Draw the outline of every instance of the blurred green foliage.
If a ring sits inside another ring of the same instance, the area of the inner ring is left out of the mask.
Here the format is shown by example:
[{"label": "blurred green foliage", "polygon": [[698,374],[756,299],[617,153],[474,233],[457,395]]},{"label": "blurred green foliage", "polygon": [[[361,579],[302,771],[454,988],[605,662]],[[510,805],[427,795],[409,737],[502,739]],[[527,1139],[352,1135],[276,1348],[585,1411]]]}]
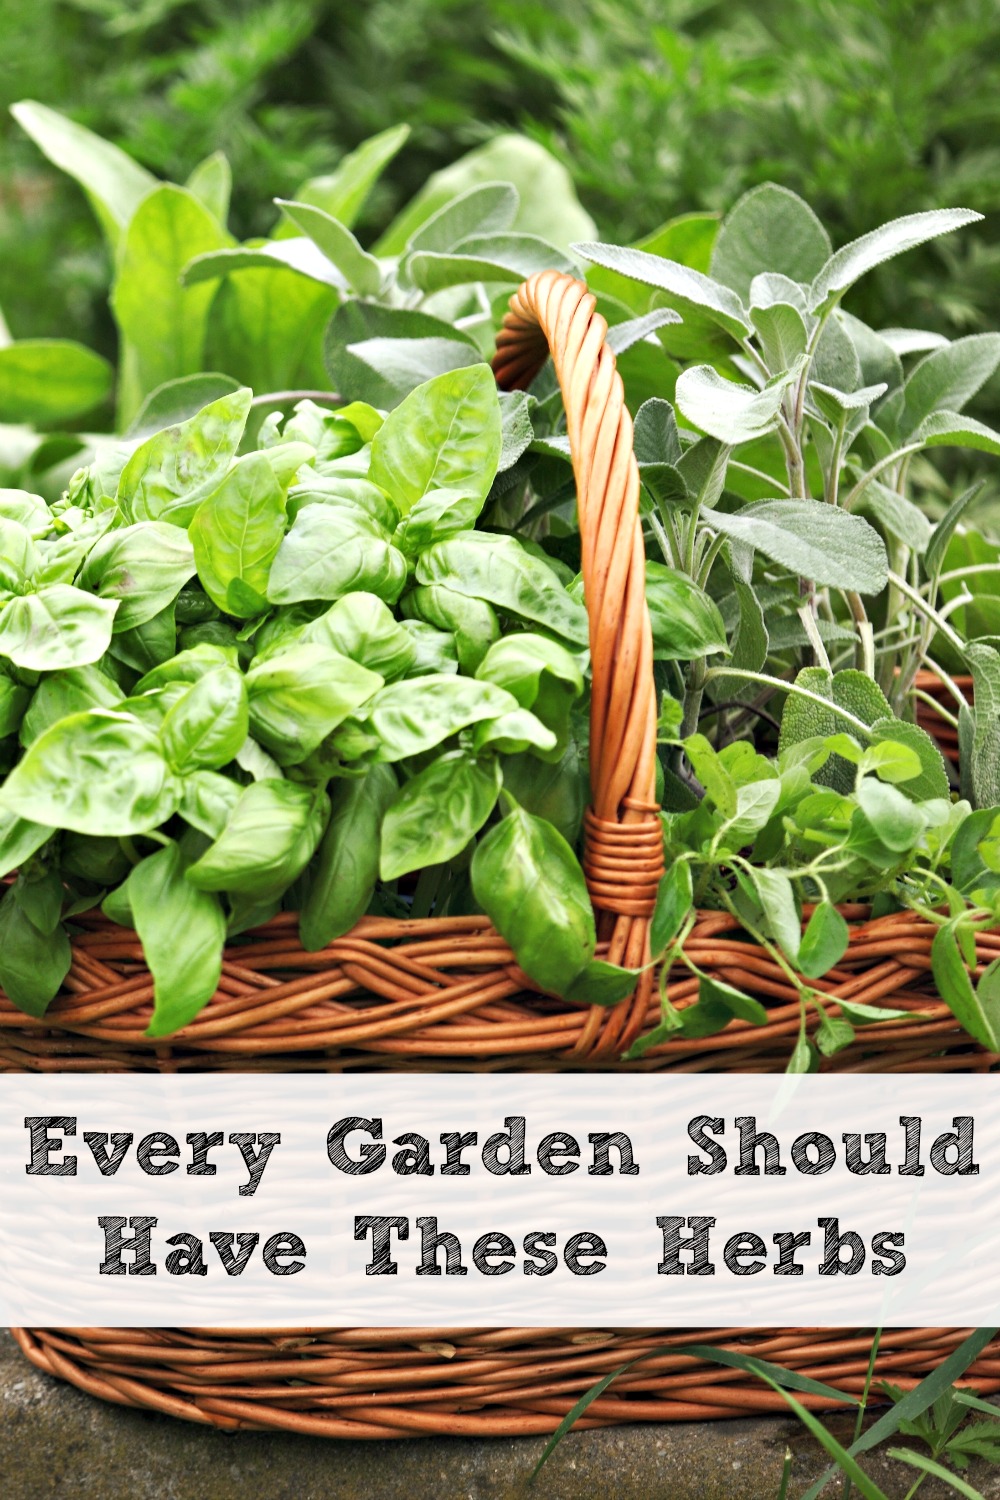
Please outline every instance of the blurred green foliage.
[{"label": "blurred green foliage", "polygon": [[111,353],[114,333],[103,301],[110,270],[82,196],[53,173],[5,114],[11,101],[27,95],[51,104],[115,141],[156,174],[180,181],[214,148],[227,153],[238,189],[231,224],[238,237],[266,230],[271,202],[375,132],[406,120],[414,133],[368,206],[366,229],[379,229],[433,170],[496,129],[520,125],[567,163],[603,234],[622,242],[689,208],[721,210],[757,181],[778,180],[806,197],[840,243],[895,215],[941,204],[966,204],[988,214],[983,227],[954,243],[948,240],[873,278],[854,311],[876,326],[922,324],[951,334],[1000,326],[1000,138],[1000,6],[985,0],[664,0],[375,0],[361,7],[338,0],[133,0],[0,0],[0,303],[15,334],[73,336]]}]

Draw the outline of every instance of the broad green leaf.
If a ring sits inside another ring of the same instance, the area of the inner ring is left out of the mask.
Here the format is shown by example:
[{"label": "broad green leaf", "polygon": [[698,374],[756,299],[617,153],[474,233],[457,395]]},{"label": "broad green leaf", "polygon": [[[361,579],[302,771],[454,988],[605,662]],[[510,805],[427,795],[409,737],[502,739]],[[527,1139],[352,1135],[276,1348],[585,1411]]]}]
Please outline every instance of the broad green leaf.
[{"label": "broad green leaf", "polygon": [[218,149],[201,161],[189,175],[184,185],[205,207],[220,224],[225,227],[229,212],[232,184],[232,174],[230,164],[224,153]]},{"label": "broad green leaf", "polygon": [[444,169],[433,174],[373,248],[378,255],[401,254],[421,226],[440,209],[473,186],[488,183],[512,183],[518,191],[519,205],[513,229],[542,236],[561,248],[568,248],[572,240],[594,234],[594,222],[579,204],[568,171],[538,143],[522,135],[500,134]]},{"label": "broad green leaf", "polygon": [[143,440],[169,427],[179,425],[195,417],[208,405],[239,390],[240,383],[228,375],[208,371],[166,382],[148,395],[125,433],[126,438]]},{"label": "broad green leaf", "polygon": [[793,964],[797,962],[802,933],[792,882],[784,871],[760,866],[748,872],[739,869],[737,876],[744,888],[752,886],[763,910],[770,936],[775,940]]},{"label": "broad green leaf", "polygon": [[146,1034],[151,1037],[166,1036],[189,1024],[214,995],[221,975],[227,921],[216,895],[198,889],[184,877],[184,862],[180,846],[173,841],[139,863],[128,876],[127,897],[147,964],[153,977],[154,1013]]},{"label": "broad green leaf", "polygon": [[669,868],[660,881],[650,927],[650,947],[654,960],[658,961],[677,936],[692,907],[693,891],[690,864],[679,859]]},{"label": "broad green leaf", "polygon": [[324,791],[288,781],[262,780],[251,783],[243,792],[221,837],[186,871],[186,877],[198,890],[234,892],[256,901],[276,900],[304,870],[324,833],[329,814],[329,799]]},{"label": "broad green leaf", "polygon": [[477,668],[476,675],[480,680],[493,682],[513,695],[522,709],[531,710],[539,720],[554,733],[556,742],[550,757],[559,760],[569,738],[572,705],[583,691],[584,681],[577,659],[558,643],[529,631],[505,637],[492,645]]},{"label": "broad green leaf", "polygon": [[479,843],[472,860],[471,875],[475,897],[500,933],[512,947],[518,965],[541,988],[561,995],[594,956],[596,940],[594,917],[584,878],[572,849],[550,824],[515,807]]},{"label": "broad green leaf", "polygon": [[101,599],[70,585],[54,584],[27,595],[13,598],[0,609],[0,657],[6,657],[19,667],[33,671],[46,671],[86,665],[98,661],[110,645],[117,601]]},{"label": "broad green leaf", "polygon": [[391,496],[404,516],[429,489],[451,489],[485,499],[495,476],[501,448],[500,408],[495,382],[487,365],[442,374],[415,389],[388,417],[372,441],[371,479]]},{"label": "broad green leaf", "polygon": [[933,940],[931,954],[934,978],[941,997],[967,1032],[990,1052],[1000,1051],[1000,993],[995,986],[988,986],[985,994],[977,994],[962,956],[957,938],[956,925],[962,918],[954,918],[938,929]]},{"label": "broad green leaf", "polygon": [[314,952],[351,930],[367,909],[377,883],[382,822],[386,809],[397,792],[396,778],[391,766],[375,764],[361,776],[332,782],[332,809],[328,825],[311,869],[300,919],[300,934],[304,948]]},{"label": "broad green leaf", "polygon": [[118,147],[44,105],[30,100],[24,100],[11,106],[11,112],[17,122],[55,166],[75,179],[84,189],[113,250],[141,201],[158,185],[155,178]]},{"label": "broad green leaf", "polygon": [[323,361],[323,332],[337,304],[337,293],[327,285],[305,277],[284,266],[273,265],[266,269],[238,269],[225,278],[212,305],[206,344],[206,363],[223,368],[260,393],[296,389],[325,388],[328,384]]},{"label": "broad green leaf", "polygon": [[520,203],[517,189],[511,182],[484,182],[461,192],[423,222],[410,239],[407,251],[440,253],[452,250],[461,242],[474,235],[502,234],[513,227]]},{"label": "broad green leaf", "polygon": [[559,762],[550,765],[542,762],[534,754],[518,754],[504,757],[502,762],[505,788],[525,810],[551,823],[571,845],[575,845],[578,838],[589,793],[589,781],[585,747],[574,735]]},{"label": "broad green leaf", "polygon": [[859,806],[879,839],[889,849],[898,853],[905,853],[917,845],[927,825],[927,821],[919,806],[910,801],[900,789],[867,776],[859,784],[856,795]]},{"label": "broad green leaf", "polygon": [[7,423],[27,423],[48,426],[72,420],[102,403],[110,393],[113,371],[106,360],[82,345],[68,340],[50,339],[30,339],[10,343],[0,349],[0,421]]},{"label": "broad green leaf", "polygon": [[646,597],[652,627],[654,660],[690,661],[694,658],[729,650],[724,621],[714,600],[686,575],[659,563],[646,562]]},{"label": "broad green leaf", "polygon": [[914,1012],[886,1007],[867,1005],[837,997],[836,1003],[848,1020],[855,1026],[861,1026],[903,1019],[909,1020],[913,1018]]},{"label": "broad green leaf", "polygon": [[1000,433],[970,416],[939,409],[923,421],[912,437],[914,441],[919,441],[926,447],[949,446],[963,447],[995,454],[1000,453]]},{"label": "broad green leaf", "polygon": [[192,256],[184,265],[178,278],[183,288],[192,289],[239,272],[261,269],[270,273],[283,270],[333,291],[343,293],[348,289],[344,276],[307,236],[275,241],[253,241],[232,248],[227,236],[225,248],[208,250]]},{"label": "broad green leaf", "polygon": [[855,590],[868,594],[879,594],[887,582],[888,562],[884,543],[876,531],[861,517],[820,501],[779,499],[758,502],[732,514],[710,509],[702,510],[702,521],[710,528],[748,544],[782,566],[821,585]]},{"label": "broad green leaf", "polygon": [[906,497],[876,480],[871,480],[865,486],[855,508],[877,520],[889,534],[920,555],[927,551],[932,536],[932,526],[922,510]]},{"label": "broad green leaf", "polygon": [[824,1014],[821,1019],[814,1038],[816,1049],[825,1057],[832,1056],[853,1043],[856,1038],[855,1030],[849,1022],[842,1018],[833,1018]]},{"label": "broad green leaf", "polygon": [[129,223],[122,242],[111,303],[128,355],[126,380],[119,390],[119,414],[126,423],[137,412],[144,396],[164,382],[201,371],[208,313],[216,289],[210,284],[183,287],[179,278],[183,268],[196,255],[225,246],[229,237],[205,207],[191,193],[170,184],[162,184],[142,200]]},{"label": "broad green leaf", "polygon": [[82,667],[62,670],[45,674],[32,695],[30,705],[20,726],[20,739],[23,746],[27,747],[53,724],[70,715],[98,707],[113,708],[120,704],[124,695],[118,686],[94,664]]},{"label": "broad green leaf", "polygon": [[77,579],[78,586],[104,599],[117,601],[118,607],[114,617],[115,633],[143,624],[166,607],[195,572],[195,555],[189,539],[178,527],[160,522],[143,522],[105,533],[91,551]]},{"label": "broad green leaf", "polygon": [[808,387],[809,393],[818,410],[835,428],[841,423],[847,423],[859,413],[865,411],[886,392],[887,386],[882,383],[848,392],[817,381],[811,381]]},{"label": "broad green leaf", "polygon": [[217,770],[233,759],[244,744],[249,730],[248,697],[242,674],[232,667],[222,667],[199,678],[167,713],[160,731],[164,752],[173,769],[182,775],[200,769]]},{"label": "broad green leaf", "polygon": [[41,496],[23,490],[8,488],[0,488],[0,518],[14,521],[25,528],[33,538],[43,537],[51,528],[53,519],[48,506]]},{"label": "broad green leaf", "polygon": [[186,527],[201,501],[216,487],[231,466],[242,437],[252,398],[251,389],[241,388],[209,403],[190,419],[152,435],[135,450],[122,471],[117,490],[117,503],[128,521],[170,520],[175,524]]},{"label": "broad green leaf", "polygon": [[593,957],[567,986],[564,998],[574,1003],[593,1005],[614,1006],[633,993],[641,970],[625,968]]},{"label": "broad green leaf", "polygon": [[693,770],[708,796],[725,819],[736,818],[738,810],[737,786],[717,752],[704,735],[697,733],[687,737],[684,741],[684,749]]},{"label": "broad green leaf", "polygon": [[840,961],[846,951],[850,936],[850,930],[844,918],[834,905],[825,900],[817,904],[804,929],[798,952],[798,965],[800,972],[808,978],[821,978]]},{"label": "broad green leaf", "polygon": [[750,315],[761,351],[770,374],[777,374],[793,366],[806,350],[808,339],[808,333],[802,315],[796,307],[788,303],[775,302],[765,308],[751,308]]},{"label": "broad green leaf", "polygon": [[633,447],[640,469],[651,464],[663,464],[673,466],[679,464],[682,454],[673,407],[668,401],[654,398],[643,403],[635,417],[633,433]]},{"label": "broad green leaf", "polygon": [[470,532],[433,545],[418,559],[416,575],[419,584],[441,584],[457,593],[488,601],[500,612],[537,623],[556,634],[581,646],[590,642],[586,610],[565,590],[553,570],[520,545],[515,538],[480,532]]},{"label": "broad green leaf", "polygon": [[501,775],[498,763],[492,759],[477,761],[461,750],[444,754],[407,782],[386,810],[382,824],[380,870],[382,880],[394,880],[407,873],[452,860],[461,853],[492,812],[500,790]]},{"label": "broad green leaf", "polygon": [[421,754],[439,744],[460,730],[482,720],[497,718],[518,708],[517,700],[509,693],[494,685],[469,678],[440,674],[415,678],[389,685],[378,691],[364,712],[364,722],[377,739],[376,760],[391,762]]},{"label": "broad green leaf", "polygon": [[469,236],[450,252],[418,251],[410,254],[406,263],[408,275],[414,285],[427,294],[476,282],[517,284],[538,271],[553,269],[575,275],[578,268],[566,255],[538,236],[516,233]]},{"label": "broad green leaf", "polygon": [[730,446],[757,439],[776,428],[785,390],[798,371],[794,369],[775,377],[761,390],[726,379],[708,364],[686,369],[678,379],[675,397],[678,410],[693,426]]},{"label": "broad green leaf", "polygon": [[794,193],[769,181],[752,189],[741,197],[723,220],[712,252],[711,274],[745,300],[750,294],[752,281],[760,273],[779,274],[797,283],[811,283],[829,259],[832,249],[828,235],[812,209]]},{"label": "broad green leaf", "polygon": [[890,737],[873,743],[860,754],[858,764],[862,775],[874,772],[880,780],[894,785],[914,779],[920,775],[922,767],[920,758],[916,750],[902,742]]},{"label": "broad green leaf", "polygon": [[[184,775],[178,813],[192,827],[213,840],[217,839],[226,827],[242,789],[242,784],[209,769],[199,769]],[[271,774],[279,768],[272,766]]]},{"label": "broad green leaf", "polygon": [[485,503],[485,498],[475,494],[470,495],[454,489],[432,489],[418,499],[395,531],[392,542],[406,555],[412,558],[436,542],[473,527]]},{"label": "broad green leaf", "polygon": [[350,288],[362,296],[376,296],[382,287],[383,271],[379,261],[365,251],[348,228],[320,208],[304,203],[279,199],[277,203],[300,229],[341,272]]},{"label": "broad green leaf", "polygon": [[909,215],[892,221],[850,243],[833,254],[817,274],[812,284],[810,300],[814,311],[822,312],[833,306],[851,285],[876,266],[927,241],[982,219],[981,214],[966,209],[940,209]]},{"label": "broad green leaf", "polygon": [[280,545],[271,567],[267,596],[272,604],[287,604],[318,600],[336,600],[358,589],[372,593],[394,604],[407,581],[407,564],[405,556],[387,540],[378,522],[346,507],[314,504],[303,507]]},{"label": "broad green leaf", "polygon": [[29,1015],[41,1018],[57,994],[69,970],[72,958],[69,940],[61,924],[53,931],[42,931],[34,923],[19,899],[19,881],[5,892],[0,902],[0,986],[13,1004]]},{"label": "broad green leaf", "polygon": [[100,709],[64,718],[38,737],[8,776],[0,792],[0,807],[38,823],[91,834],[128,835],[146,832],[167,821],[177,805],[178,791],[154,731],[130,714]]},{"label": "broad green leaf", "polygon": [[905,438],[916,432],[924,421],[940,408],[959,413],[995,371],[1000,361],[1000,334],[988,333],[965,337],[932,351],[914,367],[903,387],[903,409],[898,429]]},{"label": "broad green leaf", "polygon": [[243,619],[264,612],[271,567],[283,540],[286,521],[285,492],[266,456],[251,454],[238,461],[211,495],[201,502],[188,528],[200,581],[211,599],[226,613]]},{"label": "broad green leaf", "polygon": [[893,717],[876,719],[872,726],[873,746],[890,743],[906,747],[917,756],[920,767],[919,773],[901,783],[900,789],[917,803],[936,798],[949,798],[950,785],[943,755],[929,734],[919,726]]},{"label": "broad green leaf", "polygon": [[401,608],[405,617],[423,622],[451,635],[459,666],[465,673],[476,674],[487,652],[501,634],[495,610],[484,600],[468,597],[442,585],[412,588],[402,600]]},{"label": "broad green leaf", "polygon": [[730,848],[749,841],[765,826],[775,809],[781,794],[781,785],[777,777],[771,777],[738,785],[736,796],[736,813],[726,824],[726,838]]},{"label": "broad green leaf", "polygon": [[739,342],[753,331],[743,304],[735,292],[703,273],[644,251],[587,241],[572,245],[573,250],[592,263],[623,276],[668,293],[672,304],[683,314],[688,307],[704,313]]},{"label": "broad green leaf", "polygon": [[308,180],[296,193],[297,200],[315,205],[339,220],[348,227],[352,227],[360,214],[371,190],[385,168],[405,143],[410,133],[410,126],[402,124],[383,131],[367,139],[342,159],[330,174]]},{"label": "broad green leaf", "polygon": [[480,364],[483,356],[473,339],[448,322],[420,311],[349,301],[339,306],[327,329],[323,351],[331,381],[343,397],[369,402],[377,408],[390,410],[418,386],[438,375]]},{"label": "broad green leaf", "polygon": [[345,595],[302,631],[301,641],[327,646],[378,674],[386,681],[405,676],[416,660],[416,650],[412,637],[380,598],[363,590]]},{"label": "broad green leaf", "polygon": [[0,877],[6,876],[16,869],[42,846],[52,834],[52,827],[32,822],[5,808],[0,808]]},{"label": "broad green leaf", "polygon": [[480,722],[475,728],[473,735],[473,750],[478,755],[487,750],[506,755],[515,755],[530,751],[545,761],[556,761],[561,757],[562,747],[555,733],[533,713],[525,709],[517,709],[496,719]]},{"label": "broad green leaf", "polygon": [[318,644],[296,645],[251,667],[245,678],[249,697],[250,729],[255,739],[271,752],[280,765],[293,765],[305,759],[332,731],[382,687],[384,678],[333,650]]}]

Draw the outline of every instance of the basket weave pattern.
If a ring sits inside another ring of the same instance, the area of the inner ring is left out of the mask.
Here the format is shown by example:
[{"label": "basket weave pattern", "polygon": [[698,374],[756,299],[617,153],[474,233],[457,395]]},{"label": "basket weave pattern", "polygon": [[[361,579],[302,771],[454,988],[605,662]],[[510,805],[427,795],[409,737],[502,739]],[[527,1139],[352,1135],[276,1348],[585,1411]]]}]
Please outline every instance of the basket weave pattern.
[{"label": "basket weave pattern", "polygon": [[[318,954],[303,951],[290,912],[237,939],[227,951],[218,993],[195,1021],[167,1041],[146,1039],[154,991],[136,935],[94,914],[79,919],[67,983],[43,1020],[28,1018],[0,994],[0,1070],[32,1071],[458,1069],[632,1068],[758,1072],[783,1070],[799,1028],[799,999],[780,969],[725,913],[705,912],[688,939],[687,951],[701,969],[762,1000],[769,1012],[766,1026],[736,1020],[713,1038],[673,1039],[628,1065],[618,1059],[659,1017],[657,977],[648,967],[634,995],[612,1008],[574,1006],[535,991],[497,931],[481,916],[389,922],[369,917]],[[36,1366],[104,1399],[225,1428],[265,1428],[325,1436],[385,1438],[435,1433],[506,1435],[550,1432],[596,1379],[661,1346],[711,1341],[781,1363],[853,1394],[863,1389],[871,1333],[812,1329],[605,1331],[435,1328],[228,1332],[213,1330],[13,1330],[22,1350]],[[655,799],[655,698],[631,419],[594,299],[578,281],[547,271],[529,279],[514,297],[499,337],[494,369],[501,387],[524,388],[551,351],[563,394],[576,481],[592,663],[591,806],[586,816],[584,867],[598,922],[599,956],[636,968],[649,963],[648,925],[664,859]],[[824,1066],[846,1071],[983,1071],[999,1060],[970,1041],[935,992],[930,966],[931,925],[911,912],[870,920],[864,907],[846,907],[852,941],[840,964],[817,984],[836,1016],[836,997],[913,1012],[913,1018],[865,1032]],[[781,1397],[739,1372],[670,1352],[644,1359],[589,1408],[580,1425],[722,1417],[785,1409]],[[888,1331],[882,1341],[875,1375],[911,1387],[960,1343],[968,1330]],[[967,1377],[982,1394],[1000,1390],[999,1340],[985,1350]],[[679,965],[665,977],[672,1003],[682,1008],[696,999],[697,981]],[[976,948],[980,969],[1000,954],[1000,934],[979,933]]]},{"label": "basket weave pattern", "polygon": [[[582,1331],[567,1329],[456,1330],[431,1328],[240,1332],[143,1329],[13,1330],[24,1353],[37,1367],[106,1400],[228,1429],[268,1429],[339,1438],[388,1438],[438,1434],[473,1436],[524,1435],[552,1432],[579,1397],[599,1379],[630,1361],[668,1347],[623,1374],[588,1409],[579,1427],[642,1421],[702,1420],[788,1410],[780,1395],[736,1370],[670,1351],[688,1343],[712,1343],[777,1363],[857,1396],[865,1385],[872,1335],[865,1331],[809,1329]],[[880,1344],[875,1375],[907,1390],[934,1368],[972,1331],[965,1329],[886,1330]],[[988,1346],[962,1380],[983,1395],[1000,1390],[999,1339]],[[830,1406],[824,1399],[797,1392],[797,1400],[814,1409]]]}]

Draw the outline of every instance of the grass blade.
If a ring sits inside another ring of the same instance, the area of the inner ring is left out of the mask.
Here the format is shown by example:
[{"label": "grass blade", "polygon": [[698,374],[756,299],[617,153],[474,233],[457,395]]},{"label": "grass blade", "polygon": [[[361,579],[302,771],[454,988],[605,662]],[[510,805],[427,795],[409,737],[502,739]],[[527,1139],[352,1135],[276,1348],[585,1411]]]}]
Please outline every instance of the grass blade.
[{"label": "grass blade", "polygon": [[941,1480],[957,1493],[969,1500],[986,1500],[982,1493],[966,1481],[935,1461],[911,1449],[891,1449],[887,1452],[889,1457]]}]

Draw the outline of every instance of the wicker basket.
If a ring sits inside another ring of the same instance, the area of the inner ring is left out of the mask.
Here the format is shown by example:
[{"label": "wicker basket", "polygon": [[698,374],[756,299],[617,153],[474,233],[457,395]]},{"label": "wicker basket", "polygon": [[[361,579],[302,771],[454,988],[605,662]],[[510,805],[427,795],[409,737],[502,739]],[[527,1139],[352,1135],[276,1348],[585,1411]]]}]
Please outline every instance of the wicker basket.
[{"label": "wicker basket", "polygon": [[[552,1432],[579,1397],[601,1378],[650,1351],[664,1349],[623,1374],[588,1409],[580,1427],[643,1421],[703,1420],[788,1410],[781,1396],[738,1370],[669,1351],[696,1341],[741,1350],[858,1395],[865,1386],[872,1332],[813,1329],[582,1331],[563,1329],[454,1330],[431,1328],[246,1332],[143,1329],[13,1330],[24,1353],[39,1368],[106,1400],[228,1429],[268,1429],[339,1438],[390,1438],[426,1435],[511,1436]],[[972,1330],[887,1330],[881,1342],[874,1377],[909,1389],[945,1359]],[[962,1381],[984,1395],[1000,1390],[1000,1339],[987,1346]],[[814,1409],[831,1404],[822,1398],[797,1393],[797,1400]]]},{"label": "wicker basket", "polygon": [[[243,936],[228,950],[218,993],[197,1019],[167,1042],[147,1040],[153,986],[135,935],[96,916],[81,918],[65,989],[41,1022],[27,1017],[0,995],[0,1069],[23,1071],[466,1069],[634,1068],[763,1072],[783,1070],[799,1027],[798,997],[774,962],[723,912],[702,913],[687,945],[700,967],[763,1000],[770,1014],[764,1027],[735,1020],[718,1036],[665,1043],[632,1065],[619,1062],[622,1052],[659,1018],[656,977],[649,971],[633,996],[612,1009],[574,1006],[534,991],[490,923],[479,917],[390,922],[367,918],[319,954],[302,950],[291,913]],[[552,1431],[582,1392],[607,1372],[665,1343],[675,1347],[694,1341],[691,1331],[461,1329],[220,1332],[216,1330],[14,1330],[24,1352],[38,1367],[105,1399],[228,1428],[268,1428],[331,1436],[383,1438],[431,1433],[520,1434]],[[604,957],[639,967],[648,957],[648,924],[662,863],[662,842],[654,799],[656,710],[631,422],[594,298],[574,279],[550,271],[530,278],[511,301],[494,366],[501,386],[525,387],[551,350],[564,395],[576,479],[593,668],[591,758],[592,807],[587,815],[585,865]],[[841,963],[818,983],[835,1015],[837,997],[913,1011],[916,1019],[870,1029],[824,1066],[846,1071],[983,1071],[999,1060],[970,1041],[935,992],[930,970],[931,926],[910,912],[871,920],[863,907],[847,907],[852,941]],[[584,1425],[643,1420],[700,1419],[782,1409],[781,1398],[739,1372],[671,1353],[645,1360],[588,1409]],[[716,1330],[697,1335],[792,1367],[851,1393],[861,1390],[869,1360],[870,1334],[810,1329]],[[912,1385],[956,1347],[966,1331],[936,1329],[887,1333],[876,1374]],[[1000,1390],[1000,1342],[985,1351],[969,1375],[980,1392]],[[692,1003],[697,985],[683,969],[667,978],[675,1005]],[[981,966],[1000,954],[1000,934],[980,933],[976,942]]]}]

